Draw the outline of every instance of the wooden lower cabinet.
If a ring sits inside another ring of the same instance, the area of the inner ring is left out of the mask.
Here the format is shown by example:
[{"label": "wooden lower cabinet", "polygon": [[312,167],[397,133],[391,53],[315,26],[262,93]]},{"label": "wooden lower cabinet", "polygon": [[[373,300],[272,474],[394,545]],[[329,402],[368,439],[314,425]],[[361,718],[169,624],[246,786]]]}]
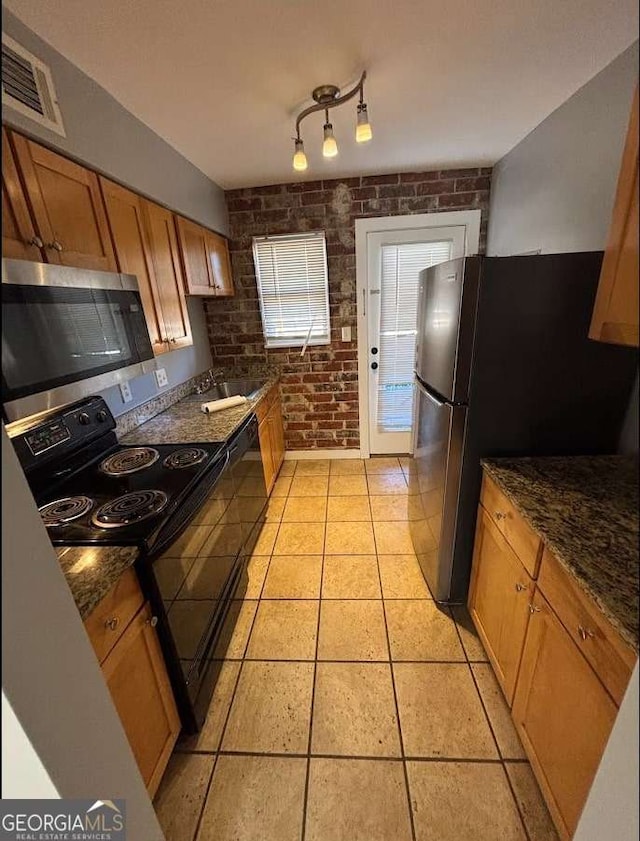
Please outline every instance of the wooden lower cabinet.
[{"label": "wooden lower cabinet", "polygon": [[103,674],[150,796],[155,794],[180,731],[180,722],[156,632],[152,624],[152,615],[149,605],[145,604],[130,624],[116,645],[102,664]]},{"label": "wooden lower cabinet", "polygon": [[468,604],[472,618],[491,661],[498,680],[510,705],[512,701],[525,636],[530,615],[529,606],[533,589],[533,582],[516,555],[487,512],[479,506],[472,574]]},{"label": "wooden lower cabinet", "polygon": [[267,493],[271,492],[284,459],[285,449],[284,431],[281,404],[279,395],[273,389],[264,399],[263,406],[258,409],[259,428],[258,428],[260,448]]},{"label": "wooden lower cabinet", "polygon": [[512,710],[514,721],[557,827],[563,839],[572,838],[616,716],[618,709],[597,676],[540,592],[535,592],[532,604],[533,611],[526,638]]}]

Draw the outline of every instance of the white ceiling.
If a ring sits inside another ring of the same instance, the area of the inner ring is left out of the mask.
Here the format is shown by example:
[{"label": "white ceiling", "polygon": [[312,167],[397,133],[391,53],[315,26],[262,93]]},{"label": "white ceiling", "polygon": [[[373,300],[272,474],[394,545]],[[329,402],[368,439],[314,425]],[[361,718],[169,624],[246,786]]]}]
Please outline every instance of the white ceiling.
[{"label": "white ceiling", "polygon": [[[224,188],[372,173],[494,163],[559,105],[637,39],[638,9],[636,0],[603,4],[601,0],[322,0],[48,0],[5,0],[5,5],[40,36],[92,77],[122,104]],[[301,126],[310,168],[300,177],[291,168],[295,114],[311,102],[309,93],[317,84],[332,83],[346,88],[365,68],[368,74],[365,92],[375,138],[369,144],[357,147],[354,140],[355,100],[331,112],[341,154],[331,162],[320,155],[323,114],[313,114]]]}]

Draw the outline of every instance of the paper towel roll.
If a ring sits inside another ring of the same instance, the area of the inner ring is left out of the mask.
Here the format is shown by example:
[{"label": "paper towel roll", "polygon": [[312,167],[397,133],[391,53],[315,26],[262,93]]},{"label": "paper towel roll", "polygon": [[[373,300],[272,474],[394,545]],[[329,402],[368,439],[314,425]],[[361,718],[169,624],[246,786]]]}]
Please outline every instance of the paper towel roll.
[{"label": "paper towel roll", "polygon": [[225,398],[201,404],[201,410],[205,413],[212,413],[246,403],[248,399],[244,396],[238,395],[227,398]]}]

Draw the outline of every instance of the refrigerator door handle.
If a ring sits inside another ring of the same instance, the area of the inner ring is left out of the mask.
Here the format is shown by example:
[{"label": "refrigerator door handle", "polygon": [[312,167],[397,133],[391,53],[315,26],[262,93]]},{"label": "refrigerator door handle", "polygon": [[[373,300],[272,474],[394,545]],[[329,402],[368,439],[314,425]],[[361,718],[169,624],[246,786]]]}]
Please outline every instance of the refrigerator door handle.
[{"label": "refrigerator door handle", "polygon": [[429,391],[423,386],[419,380],[416,380],[418,387],[423,394],[437,406],[440,408],[444,406],[445,402],[438,399]]}]

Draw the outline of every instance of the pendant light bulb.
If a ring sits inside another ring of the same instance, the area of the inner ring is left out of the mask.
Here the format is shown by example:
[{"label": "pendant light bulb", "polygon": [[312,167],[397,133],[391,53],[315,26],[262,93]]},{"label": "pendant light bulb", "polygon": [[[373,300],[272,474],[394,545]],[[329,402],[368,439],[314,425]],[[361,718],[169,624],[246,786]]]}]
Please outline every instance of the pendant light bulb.
[{"label": "pendant light bulb", "polygon": [[295,140],[295,152],[293,158],[293,168],[297,171],[303,171],[307,169],[307,159],[304,150],[303,140],[299,138]]},{"label": "pendant light bulb", "polygon": [[356,142],[360,143],[369,142],[372,138],[372,129],[368,119],[367,106],[364,102],[359,102],[357,109]]},{"label": "pendant light bulb", "polygon": [[324,126],[324,138],[322,150],[323,156],[327,158],[332,158],[338,155],[338,150],[337,143],[334,136],[332,124],[327,122]]}]

